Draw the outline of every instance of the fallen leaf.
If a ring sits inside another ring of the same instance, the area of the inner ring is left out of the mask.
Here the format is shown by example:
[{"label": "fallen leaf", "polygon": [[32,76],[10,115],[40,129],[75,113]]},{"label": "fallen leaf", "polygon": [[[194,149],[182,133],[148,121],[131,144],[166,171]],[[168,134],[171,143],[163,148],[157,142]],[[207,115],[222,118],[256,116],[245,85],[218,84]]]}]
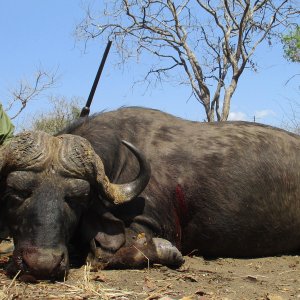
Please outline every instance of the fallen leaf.
[{"label": "fallen leaf", "polygon": [[107,282],[107,279],[103,274],[99,273],[101,274],[97,274],[93,279],[94,281],[101,282]]},{"label": "fallen leaf", "polygon": [[198,281],[194,276],[190,275],[185,275],[181,277],[183,280],[193,282],[197,282]]},{"label": "fallen leaf", "polygon": [[194,293],[197,295],[202,296],[207,295],[211,296],[215,293],[211,292],[207,292],[200,290],[199,290]]},{"label": "fallen leaf", "polygon": [[257,277],[251,275],[247,275],[249,276],[245,277],[251,281],[255,282],[258,281]]},{"label": "fallen leaf", "polygon": [[143,290],[149,292],[154,291],[157,287],[152,280],[147,277],[145,277],[144,282]]}]

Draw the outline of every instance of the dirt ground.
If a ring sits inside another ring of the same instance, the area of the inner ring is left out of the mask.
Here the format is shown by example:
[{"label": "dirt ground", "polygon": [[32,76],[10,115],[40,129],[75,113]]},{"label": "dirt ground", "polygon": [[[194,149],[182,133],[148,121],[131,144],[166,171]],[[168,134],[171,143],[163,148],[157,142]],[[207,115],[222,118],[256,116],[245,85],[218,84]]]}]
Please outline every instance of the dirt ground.
[{"label": "dirt ground", "polygon": [[69,276],[65,282],[55,282],[21,283],[14,279],[7,279],[4,269],[7,258],[2,256],[0,267],[0,299],[117,299],[121,300],[134,299],[156,299],[167,300],[176,299],[189,300],[196,299],[207,300],[220,299],[227,300],[232,299],[267,300],[300,299],[300,256],[286,256],[255,259],[227,259],[205,260],[200,257],[186,257],[186,263],[178,270],[173,270],[166,267],[157,265],[150,269],[138,270],[127,270],[95,271],[89,266],[85,266],[79,269],[71,269]]}]

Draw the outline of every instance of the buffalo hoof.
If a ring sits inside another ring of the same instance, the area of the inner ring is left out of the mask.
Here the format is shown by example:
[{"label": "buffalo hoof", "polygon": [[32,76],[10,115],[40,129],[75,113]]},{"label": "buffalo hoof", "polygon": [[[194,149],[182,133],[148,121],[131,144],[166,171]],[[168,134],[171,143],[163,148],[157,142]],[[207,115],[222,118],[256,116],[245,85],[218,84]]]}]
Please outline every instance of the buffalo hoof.
[{"label": "buffalo hoof", "polygon": [[143,235],[139,235],[134,244],[127,246],[121,247],[117,252],[113,253],[107,252],[100,248],[96,248],[95,243],[91,242],[91,254],[88,256],[88,260],[95,269],[117,269],[138,268],[142,268],[154,264],[160,264],[175,268],[180,267],[184,262],[183,256],[178,249],[167,240],[160,238],[152,238],[148,239]]},{"label": "buffalo hoof", "polygon": [[184,259],[181,253],[172,243],[167,240],[160,238],[153,238],[152,240],[155,247],[158,259],[158,263],[162,264],[163,265],[175,267],[179,267],[184,263]]}]

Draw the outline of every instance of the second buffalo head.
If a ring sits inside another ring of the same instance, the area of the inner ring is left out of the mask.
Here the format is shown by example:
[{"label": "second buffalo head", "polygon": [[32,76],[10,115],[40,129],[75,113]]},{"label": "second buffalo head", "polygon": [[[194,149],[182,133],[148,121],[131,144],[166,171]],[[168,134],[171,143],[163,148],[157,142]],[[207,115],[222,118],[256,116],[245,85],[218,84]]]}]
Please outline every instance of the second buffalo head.
[{"label": "second buffalo head", "polygon": [[80,137],[67,134],[55,137],[42,132],[27,132],[17,136],[8,144],[2,148],[0,155],[1,183],[1,213],[12,237],[15,245],[11,267],[9,272],[13,274],[19,271],[23,274],[39,279],[62,280],[67,274],[69,263],[68,245],[78,228],[81,219],[87,211],[93,207],[95,201],[106,203],[119,204],[131,200],[141,193],[148,183],[150,176],[150,167],[142,154],[131,144],[123,142],[136,157],[140,165],[140,171],[135,180],[128,183],[120,184],[112,184],[105,173],[103,163],[88,141]]}]

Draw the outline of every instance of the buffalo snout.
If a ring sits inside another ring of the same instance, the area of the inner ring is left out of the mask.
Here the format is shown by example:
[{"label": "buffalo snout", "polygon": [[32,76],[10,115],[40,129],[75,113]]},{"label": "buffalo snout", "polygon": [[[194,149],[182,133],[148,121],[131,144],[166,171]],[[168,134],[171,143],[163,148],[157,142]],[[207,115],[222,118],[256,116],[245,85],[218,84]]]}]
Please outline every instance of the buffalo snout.
[{"label": "buffalo snout", "polygon": [[15,250],[13,254],[13,259],[8,269],[8,274],[12,276],[20,271],[20,276],[21,280],[23,275],[29,275],[36,280],[63,280],[66,276],[68,271],[69,265],[68,252],[65,247],[53,248],[40,248],[32,246],[27,246]]}]

